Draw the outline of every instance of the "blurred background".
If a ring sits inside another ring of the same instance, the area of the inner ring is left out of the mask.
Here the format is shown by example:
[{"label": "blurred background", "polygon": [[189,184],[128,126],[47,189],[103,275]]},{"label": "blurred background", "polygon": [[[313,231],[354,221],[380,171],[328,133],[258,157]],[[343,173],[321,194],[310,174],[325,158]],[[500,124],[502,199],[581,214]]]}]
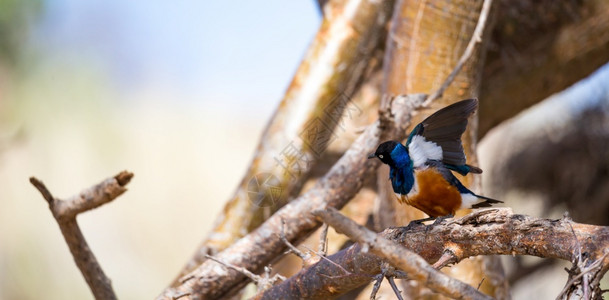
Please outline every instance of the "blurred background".
[{"label": "blurred background", "polygon": [[[253,3],[190,1],[170,3],[155,1],[0,0],[0,299],[92,299],[92,295],[75,264],[43,198],[27,181],[31,175],[43,180],[56,198],[68,197],[124,169],[136,173],[126,193],[112,203],[78,217],[81,228],[120,299],[151,299],[171,281],[199,244],[246,171],[264,127],[278,105],[320,23],[321,14],[316,1],[269,1],[263,6]],[[609,3],[603,0],[581,1],[541,1],[532,6],[529,1],[499,0],[495,27],[489,45],[480,87],[479,162],[484,171],[482,184],[485,195],[504,200],[515,212],[559,219],[568,209],[575,221],[609,226],[609,65]],[[503,258],[514,299],[554,298],[567,280],[566,263],[532,258]],[[544,100],[599,70],[604,73],[572,92]]]},{"label": "blurred background", "polygon": [[264,6],[251,2],[182,1],[178,2],[148,1],[0,0],[0,299],[92,299],[92,295],[76,266],[44,200],[28,181],[30,175],[42,179],[56,197],[69,197],[90,186],[125,169],[136,173],[127,192],[111,204],[79,216],[79,223],[90,245],[121,299],[150,299],[156,296],[173,278],[211,227],[213,220],[240,180],[249,163],[261,132],[273,112],[317,29],[321,16],[314,1],[269,1]]}]

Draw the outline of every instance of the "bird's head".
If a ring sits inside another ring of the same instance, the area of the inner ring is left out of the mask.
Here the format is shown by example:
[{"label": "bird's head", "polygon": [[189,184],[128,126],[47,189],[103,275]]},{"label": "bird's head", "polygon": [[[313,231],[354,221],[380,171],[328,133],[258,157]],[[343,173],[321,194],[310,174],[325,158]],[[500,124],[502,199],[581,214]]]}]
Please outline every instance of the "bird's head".
[{"label": "bird's head", "polygon": [[379,145],[375,152],[369,155],[368,154],[368,159],[370,159],[376,157],[381,160],[384,164],[393,165],[394,165],[394,161],[391,155],[391,154],[400,143],[396,141],[387,141]]}]

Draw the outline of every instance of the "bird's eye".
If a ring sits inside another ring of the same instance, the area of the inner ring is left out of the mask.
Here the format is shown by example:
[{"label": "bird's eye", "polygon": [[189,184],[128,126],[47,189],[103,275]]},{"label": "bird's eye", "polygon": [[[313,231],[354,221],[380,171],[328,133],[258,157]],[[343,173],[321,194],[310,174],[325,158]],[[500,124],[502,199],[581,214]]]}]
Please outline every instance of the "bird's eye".
[{"label": "bird's eye", "polygon": [[380,159],[383,159],[383,155],[382,154],[378,156]]}]

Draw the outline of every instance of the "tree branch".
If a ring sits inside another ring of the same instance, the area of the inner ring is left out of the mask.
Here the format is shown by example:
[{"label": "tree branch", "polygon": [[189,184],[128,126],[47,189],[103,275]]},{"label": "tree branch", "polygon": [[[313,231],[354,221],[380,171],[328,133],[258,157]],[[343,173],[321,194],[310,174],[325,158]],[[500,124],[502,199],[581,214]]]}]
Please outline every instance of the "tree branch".
[{"label": "tree branch", "polygon": [[[489,38],[488,34],[493,26],[493,12],[498,1],[489,2],[481,0],[462,2],[446,1],[406,0],[398,2],[392,21],[386,54],[386,70],[388,77],[385,84],[388,92],[395,94],[406,94],[418,92],[432,92],[439,89],[434,95],[444,95],[413,118],[413,124],[417,124],[432,112],[464,98],[477,98],[481,72]],[[503,270],[496,257],[485,257],[466,261],[447,271],[473,286],[477,285],[483,277],[494,278],[485,281],[481,288],[484,293],[500,298],[508,293],[503,278]],[[406,225],[408,221],[425,217],[422,212],[413,207],[401,206],[395,201],[390,182],[386,179],[389,172],[388,167],[384,166],[385,170],[379,172],[379,213],[375,219],[379,225],[392,220],[397,225]],[[476,154],[476,134],[477,114],[468,122],[468,128],[462,137],[463,145],[469,164],[477,165]],[[417,299],[430,292],[417,282],[405,289],[405,296]],[[471,175],[463,178],[462,182],[471,189],[476,190],[476,178]],[[470,59],[463,65],[458,62]],[[478,43],[480,37],[482,33],[482,43]],[[449,89],[443,89],[451,82]],[[468,49],[474,49],[472,55]],[[460,74],[455,77],[450,74]],[[437,98],[431,95],[429,99]],[[463,15],[464,10],[469,14]]]},{"label": "tree branch", "polygon": [[410,278],[423,282],[431,289],[452,298],[463,299],[492,299],[481,293],[471,286],[464,283],[436,270],[426,262],[423,258],[400,245],[381,236],[371,231],[347,218],[331,207],[326,210],[313,213],[338,231],[348,236],[355,241],[370,249],[371,252],[382,257],[396,267],[406,272]]},{"label": "tree branch", "polygon": [[[367,177],[371,176],[379,161],[364,159],[368,154],[374,151],[380,142],[389,139],[403,138],[413,110],[423,102],[424,95],[398,97],[389,102],[391,107],[385,115],[389,116],[381,127],[379,120],[368,127],[345,154],[317,184],[306,193],[288,204],[278,211],[254,231],[214,257],[227,263],[256,271],[280,257],[287,247],[277,234],[282,229],[282,221],[286,220],[285,236],[288,241],[296,241],[307,236],[321,225],[310,212],[328,207],[341,208],[358,192]],[[234,270],[220,269],[206,261],[185,277],[189,279],[174,288],[167,288],[158,299],[168,299],[186,293],[193,295],[194,299],[205,298],[217,298],[226,296],[243,286],[247,282],[247,278]]]},{"label": "tree branch", "polygon": [[[222,251],[259,226],[265,219],[299,194],[308,174],[326,149],[338,136],[335,131],[343,122],[342,115],[354,94],[359,88],[370,69],[374,67],[373,59],[375,51],[383,41],[385,26],[393,8],[393,1],[374,1],[334,0],[326,6],[326,14],[317,34],[309,47],[282,100],[270,121],[261,138],[251,163],[231,198],[227,201],[212,230],[179,273],[179,278],[196,268],[205,260],[204,255]],[[264,185],[255,184],[260,176],[270,179],[272,189]],[[178,285],[177,279],[172,285]]]},{"label": "tree branch", "polygon": [[[446,253],[450,253],[456,262],[478,255],[529,255],[547,258],[557,258],[573,262],[580,250],[588,256],[588,267],[598,260],[601,267],[587,274],[594,277],[588,282],[597,284],[609,267],[609,260],[604,249],[609,249],[609,227],[575,223],[568,219],[550,220],[515,214],[509,209],[489,209],[474,212],[451,222],[434,225],[424,225],[412,224],[406,227],[387,228],[379,236],[398,243],[423,257],[426,261],[433,263]],[[356,244],[327,258],[353,274],[353,276],[337,276],[343,273],[335,266],[323,261],[304,269],[284,282],[258,295],[257,299],[302,298],[328,298],[336,296],[370,282],[381,271],[382,259],[376,255],[363,251],[363,246]],[[578,239],[574,238],[571,227]]]},{"label": "tree branch", "polygon": [[[418,108],[426,97],[421,94],[396,97],[394,101],[381,101],[379,121],[368,127],[345,154],[321,180],[310,190],[278,211],[258,228],[223,251],[215,256],[228,263],[256,271],[279,257],[287,247],[276,234],[280,229],[282,218],[289,225],[285,235],[288,241],[296,241],[307,236],[320,225],[310,211],[330,207],[342,208],[359,190],[365,178],[370,177],[372,170],[378,166],[377,162],[362,161],[362,158],[373,151],[382,141],[389,139],[401,140],[405,138],[407,125],[410,123],[412,108]],[[189,293],[195,298],[215,298],[230,295],[246,283],[247,278],[233,270],[216,270],[209,263],[204,263],[186,276],[187,280],[180,280],[181,285],[166,289],[158,299],[170,299],[176,295]],[[397,107],[392,107],[401,102]]]},{"label": "tree branch", "polygon": [[78,214],[98,207],[111,201],[126,191],[125,185],[132,179],[133,173],[123,171],[117,175],[107,179],[96,185],[82,191],[79,194],[65,200],[61,200],[52,196],[52,195],[43,182],[34,177],[30,177],[30,182],[37,188],[48,203],[51,211],[58,224],[77,266],[83,275],[93,294],[96,299],[117,299],[115,294],[112,288],[110,279],[106,276],[87,243],[77,223],[76,218]]}]

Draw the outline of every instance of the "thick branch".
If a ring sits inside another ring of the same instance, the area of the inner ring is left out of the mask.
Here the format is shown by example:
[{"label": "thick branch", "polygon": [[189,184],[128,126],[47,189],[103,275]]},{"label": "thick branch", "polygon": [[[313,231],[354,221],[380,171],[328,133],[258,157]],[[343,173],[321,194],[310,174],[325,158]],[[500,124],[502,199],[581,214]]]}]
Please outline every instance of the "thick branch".
[{"label": "thick branch", "polygon": [[[523,215],[512,214],[511,209],[490,209],[475,212],[449,223],[428,226],[415,224],[405,227],[388,228],[379,235],[398,243],[418,254],[431,263],[437,261],[440,257],[450,255],[455,262],[478,255],[529,255],[547,258],[557,258],[573,262],[580,250],[588,255],[590,263],[602,259],[602,267],[597,275],[602,277],[609,267],[609,260],[604,253],[609,247],[609,227],[598,226],[575,223],[567,219],[555,220],[541,219]],[[350,276],[341,276],[345,273],[326,261],[321,261],[301,271],[282,283],[264,292],[264,298],[324,298],[333,297],[368,283],[372,280],[374,275],[380,273],[383,260],[374,254],[363,252],[361,246],[357,244],[328,257],[328,258],[354,275]]]},{"label": "thick branch", "polygon": [[[285,249],[285,245],[277,235],[280,230],[282,220],[286,220],[288,230],[285,234],[287,241],[295,241],[307,236],[320,225],[310,211],[330,207],[340,208],[359,191],[365,178],[370,177],[374,168],[378,166],[377,162],[363,161],[367,154],[373,152],[379,143],[388,139],[404,139],[406,126],[410,123],[412,109],[420,106],[425,97],[419,94],[414,96],[395,98],[399,101],[382,101],[379,121],[371,126],[359,137],[345,154],[321,180],[308,192],[280,210],[254,231],[217,255],[218,258],[230,264],[256,271],[279,257]],[[195,270],[184,277],[179,286],[166,289],[158,298],[163,299],[170,299],[178,295],[189,294],[193,299],[206,298],[216,298],[229,295],[244,285],[248,278],[232,270],[218,267],[204,262]],[[404,108],[404,104],[410,105],[410,110]],[[403,108],[392,109],[395,104]]]},{"label": "thick branch", "polygon": [[[256,271],[281,256],[286,247],[277,233],[281,232],[282,223],[285,219],[285,238],[290,241],[296,241],[307,236],[321,225],[310,212],[329,207],[341,208],[357,193],[363,184],[365,178],[372,176],[374,168],[378,167],[378,161],[365,159],[368,154],[374,151],[380,142],[388,139],[405,137],[405,128],[409,123],[413,109],[423,103],[424,95],[408,97],[398,97],[391,102],[392,108],[385,115],[394,116],[380,125],[379,121],[368,127],[352,146],[324,177],[308,192],[286,205],[255,230],[216,256],[224,262]],[[222,297],[246,283],[247,278],[238,272],[224,268],[219,268],[217,264],[206,262],[185,277],[186,279],[179,287],[166,289],[158,299],[167,299],[187,293],[194,299],[208,299]]]},{"label": "thick branch", "polygon": [[348,236],[353,240],[369,248],[371,252],[382,257],[401,270],[407,272],[410,278],[420,281],[433,290],[451,298],[462,299],[491,299],[491,297],[484,295],[471,286],[438,271],[426,262],[423,258],[400,245],[381,236],[380,236],[342,215],[336,210],[330,207],[326,210],[313,212],[326,223],[333,227],[338,231]]},{"label": "thick branch", "polygon": [[[349,101],[361,84],[369,68],[375,65],[370,61],[384,36],[385,25],[393,7],[393,1],[375,1],[333,0],[326,5],[324,19],[302,62],[276,111],[265,130],[254,155],[251,165],[215,223],[214,228],[180,272],[180,276],[191,271],[205,260],[205,255],[222,251],[244,235],[258,227],[265,219],[298,194],[310,171],[330,143],[336,140],[335,128],[340,128],[344,111],[348,110]],[[268,180],[272,183],[272,189],[257,184],[258,180]],[[180,283],[174,280],[173,286]]]},{"label": "thick branch", "polygon": [[52,196],[50,192],[42,182],[34,177],[30,177],[30,182],[37,188],[48,203],[51,211],[59,226],[63,236],[77,265],[96,299],[116,299],[116,296],[112,288],[110,279],[104,273],[87,243],[76,221],[76,216],[80,213],[93,209],[111,201],[126,191],[125,185],[128,184],[133,175],[132,173],[124,171],[113,177],[109,178],[96,185],[84,190],[77,195],[65,200],[61,200]]}]

